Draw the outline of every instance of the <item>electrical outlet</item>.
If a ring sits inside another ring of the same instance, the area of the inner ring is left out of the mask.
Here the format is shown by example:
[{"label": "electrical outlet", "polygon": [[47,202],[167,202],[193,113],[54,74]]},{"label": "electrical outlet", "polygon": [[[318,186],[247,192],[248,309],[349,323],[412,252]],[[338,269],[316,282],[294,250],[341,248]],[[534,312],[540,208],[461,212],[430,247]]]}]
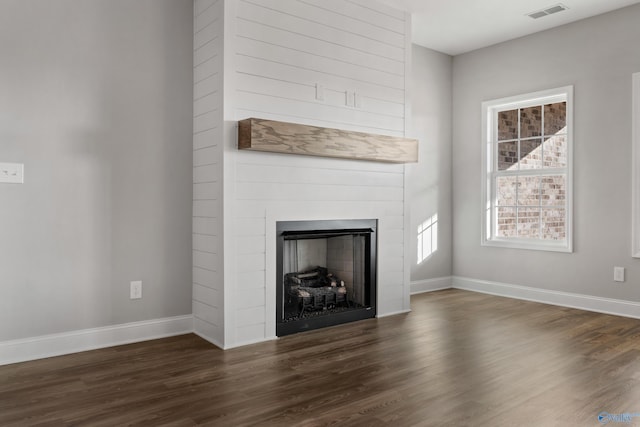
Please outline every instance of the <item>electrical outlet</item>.
[{"label": "electrical outlet", "polygon": [[625,268],[623,267],[614,267],[614,281],[619,282],[624,282],[625,280]]},{"label": "electrical outlet", "polygon": [[141,299],[142,297],[142,281],[131,281],[130,284],[130,299]]}]

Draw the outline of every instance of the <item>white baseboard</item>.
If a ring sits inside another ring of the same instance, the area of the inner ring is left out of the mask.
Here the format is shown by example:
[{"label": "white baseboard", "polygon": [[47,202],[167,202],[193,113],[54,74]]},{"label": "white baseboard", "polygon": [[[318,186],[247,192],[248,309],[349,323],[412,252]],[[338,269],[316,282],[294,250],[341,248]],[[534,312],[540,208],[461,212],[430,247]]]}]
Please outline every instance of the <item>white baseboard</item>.
[{"label": "white baseboard", "polygon": [[412,295],[426,292],[439,291],[437,290],[450,289],[452,286],[452,277],[450,276],[445,277],[423,280],[416,281],[412,281],[410,286],[410,291]]},{"label": "white baseboard", "polygon": [[270,336],[272,337],[268,337],[252,340],[247,340],[227,345],[222,349],[227,350],[237,348],[249,345],[257,344],[270,341],[278,340],[280,338],[276,336]]},{"label": "white baseboard", "polygon": [[[16,340],[0,342],[0,365],[4,365],[38,359],[114,346],[184,334],[194,332],[194,321],[192,315],[180,316],[102,327]],[[635,302],[556,291],[462,277],[454,276],[411,282],[411,294],[454,288],[506,297],[634,318],[640,318],[640,303]],[[376,316],[385,317],[410,312],[410,309]],[[202,337],[221,348],[225,348],[210,337]],[[250,344],[254,342],[243,342],[228,348]],[[255,342],[269,341],[277,337],[269,337]]]},{"label": "white baseboard", "polygon": [[382,314],[378,314],[377,313],[376,318],[382,318],[396,315],[401,314],[406,314],[411,312],[411,310],[410,309],[406,309],[404,310],[400,310],[392,312]]},{"label": "white baseboard", "polygon": [[0,365],[9,364],[91,350],[119,345],[184,334],[193,332],[193,315],[186,315],[173,317],[94,328],[22,339],[0,342]]},{"label": "white baseboard", "polygon": [[517,285],[454,276],[452,282],[453,288],[467,290],[499,296],[543,303],[626,317],[635,318],[640,318],[640,303],[631,301],[620,300],[558,291],[548,290]]}]

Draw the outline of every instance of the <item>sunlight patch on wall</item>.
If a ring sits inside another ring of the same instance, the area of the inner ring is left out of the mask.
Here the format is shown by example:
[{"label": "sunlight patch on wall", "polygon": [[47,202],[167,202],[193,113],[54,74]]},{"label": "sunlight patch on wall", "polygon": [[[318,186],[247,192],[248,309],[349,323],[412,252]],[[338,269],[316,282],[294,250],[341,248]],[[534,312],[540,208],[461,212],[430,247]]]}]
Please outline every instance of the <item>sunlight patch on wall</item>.
[{"label": "sunlight patch on wall", "polygon": [[437,251],[438,229],[438,215],[436,213],[418,226],[417,233],[417,265],[423,262]]}]

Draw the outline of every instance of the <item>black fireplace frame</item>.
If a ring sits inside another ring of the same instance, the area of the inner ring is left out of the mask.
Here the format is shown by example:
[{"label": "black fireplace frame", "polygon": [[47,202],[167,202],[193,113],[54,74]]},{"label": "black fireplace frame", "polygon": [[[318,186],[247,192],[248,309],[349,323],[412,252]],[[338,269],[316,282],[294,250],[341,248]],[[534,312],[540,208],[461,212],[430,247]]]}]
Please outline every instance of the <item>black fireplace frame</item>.
[{"label": "black fireplace frame", "polygon": [[[377,219],[358,219],[354,220],[322,220],[300,221],[276,221],[276,336],[284,336],[296,333],[375,317],[377,313]],[[352,234],[365,235],[365,281],[368,285],[365,289],[365,307],[325,316],[320,316],[284,322],[282,318],[284,307],[284,276],[283,265],[284,241],[290,239],[303,239],[324,238]]]}]

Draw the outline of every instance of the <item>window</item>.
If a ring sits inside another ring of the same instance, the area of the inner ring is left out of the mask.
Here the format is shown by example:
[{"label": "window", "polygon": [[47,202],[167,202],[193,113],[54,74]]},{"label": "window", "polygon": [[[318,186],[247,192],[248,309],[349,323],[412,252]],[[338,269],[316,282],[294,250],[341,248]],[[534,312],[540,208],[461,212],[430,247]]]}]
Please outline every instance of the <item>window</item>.
[{"label": "window", "polygon": [[417,235],[417,263],[419,264],[426,260],[427,258],[437,250],[438,219],[436,213],[418,226]]},{"label": "window", "polygon": [[483,113],[483,193],[485,202],[483,210],[484,228],[482,241],[483,245],[570,252],[572,248],[571,232],[572,184],[572,86],[486,102],[482,104]]}]

